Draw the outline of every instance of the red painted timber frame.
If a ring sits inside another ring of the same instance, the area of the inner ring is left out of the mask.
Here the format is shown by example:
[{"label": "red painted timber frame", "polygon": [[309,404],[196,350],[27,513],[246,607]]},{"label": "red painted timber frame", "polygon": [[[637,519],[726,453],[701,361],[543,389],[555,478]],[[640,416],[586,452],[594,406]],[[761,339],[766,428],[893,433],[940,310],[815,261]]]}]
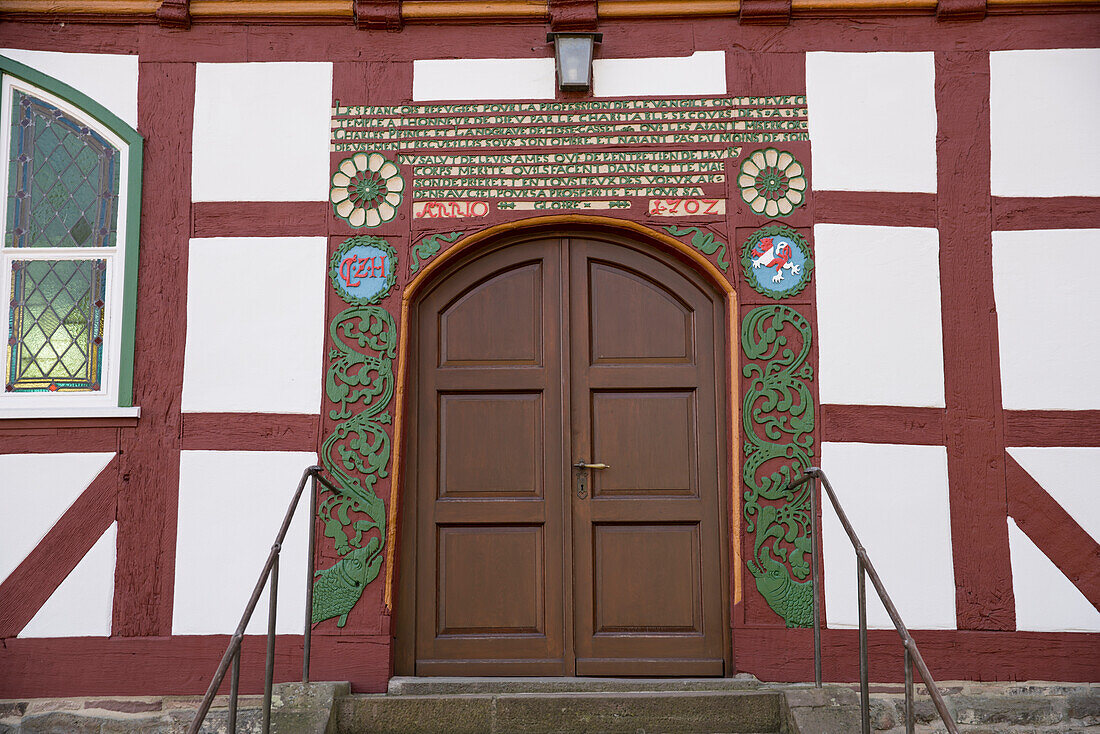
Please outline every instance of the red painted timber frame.
[{"label": "red painted timber frame", "polygon": [[[144,25],[6,23],[0,25],[0,45],[80,52],[139,54],[139,129],[146,141],[135,397],[144,414],[140,421],[31,421],[0,424],[0,454],[114,450],[119,453],[25,562],[0,587],[0,697],[201,692],[228,640],[224,637],[171,636],[179,451],[189,449],[316,450],[322,427],[318,416],[182,414],[181,399],[188,238],[195,237],[267,236],[347,236],[334,223],[327,202],[191,202],[191,112],[195,62],[333,61],[336,87],[365,97],[405,100],[411,87],[411,59],[474,56],[529,57],[541,26],[409,27],[399,35],[341,27],[203,25],[184,32]],[[1097,604],[1096,543],[1004,452],[1005,446],[1100,446],[1100,411],[1008,411],[1001,409],[990,231],[1100,227],[1100,197],[1006,198],[989,194],[988,49],[1090,47],[1100,35],[1100,13],[1042,16],[990,17],[978,23],[942,24],[929,18],[880,16],[858,25],[845,18],[797,19],[787,27],[741,27],[734,19],[670,20],[659,24],[602,22],[604,57],[686,55],[697,49],[727,49],[730,87],[787,93],[807,51],[935,51],[939,173],[937,194],[813,192],[813,222],[933,227],[940,231],[947,407],[819,405],[818,440],[944,445],[948,448],[959,631],[915,631],[933,673],[942,678],[1100,680],[1100,634],[1015,632],[1007,537],[1009,516]],[[12,639],[113,520],[119,523],[114,629],[112,638]],[[319,627],[314,644],[314,677],[350,680],[359,691],[383,691],[391,670],[389,629],[376,581],[363,597],[365,628],[337,635]],[[809,631],[785,629],[774,617],[734,615],[734,668],[773,680],[806,680],[813,672]],[[829,629],[824,632],[826,679],[855,679],[855,632]],[[885,682],[901,679],[900,650],[894,632],[872,630],[871,677]],[[263,643],[250,637],[245,643],[242,690],[259,690]],[[301,637],[279,637],[277,679],[296,678]],[[962,251],[979,270],[964,279],[949,263]],[[732,251],[737,222],[727,219]],[[739,286],[741,303],[758,303]]]}]

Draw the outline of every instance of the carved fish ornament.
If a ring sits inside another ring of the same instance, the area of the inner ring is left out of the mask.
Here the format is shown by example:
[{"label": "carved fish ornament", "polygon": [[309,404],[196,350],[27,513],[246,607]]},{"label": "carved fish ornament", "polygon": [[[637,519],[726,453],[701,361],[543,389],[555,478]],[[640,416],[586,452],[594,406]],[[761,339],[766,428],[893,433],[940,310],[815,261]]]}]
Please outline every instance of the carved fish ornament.
[{"label": "carved fish ornament", "polygon": [[383,557],[377,550],[380,545],[377,538],[372,538],[366,547],[355,549],[331,567],[316,573],[317,579],[314,584],[314,600],[311,618],[312,624],[338,616],[337,627],[344,627],[348,614],[360,598],[368,581],[376,576]]}]

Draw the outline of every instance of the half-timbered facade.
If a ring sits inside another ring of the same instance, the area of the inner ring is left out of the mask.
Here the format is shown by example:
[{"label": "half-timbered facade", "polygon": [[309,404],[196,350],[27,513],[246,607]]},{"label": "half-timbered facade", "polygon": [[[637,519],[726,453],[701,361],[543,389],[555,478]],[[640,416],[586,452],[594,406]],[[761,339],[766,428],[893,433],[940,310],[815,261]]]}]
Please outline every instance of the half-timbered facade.
[{"label": "half-timbered facade", "polygon": [[[1044,2],[702,2],[240,2],[107,0],[97,3],[0,2],[3,388],[0,409],[0,697],[202,692],[227,644],[302,470],[318,463],[340,492],[323,492],[316,517],[300,507],[283,550],[275,677],[291,681],[300,669],[309,522],[316,523],[312,676],[379,692],[392,675],[752,675],[781,682],[812,678],[810,547],[823,551],[825,679],[857,677],[854,553],[826,501],[820,539],[811,533],[809,485],[787,487],[808,466],[824,468],[937,679],[1097,680],[1100,675],[1100,304],[1092,274],[1100,240],[1100,17],[1086,6]],[[599,33],[588,88],[564,89],[549,32]],[[899,678],[901,649],[883,608],[871,602],[871,679]],[[245,688],[262,679],[263,621],[256,617],[243,647]]]}]

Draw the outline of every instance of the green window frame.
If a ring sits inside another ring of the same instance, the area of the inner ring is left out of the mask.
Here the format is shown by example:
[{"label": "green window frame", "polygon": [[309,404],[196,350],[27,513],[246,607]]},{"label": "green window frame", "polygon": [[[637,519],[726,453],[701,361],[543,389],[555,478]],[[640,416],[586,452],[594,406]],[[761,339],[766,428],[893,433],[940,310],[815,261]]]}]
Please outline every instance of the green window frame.
[{"label": "green window frame", "polygon": [[1,361],[3,381],[0,385],[0,418],[137,415],[133,403],[133,364],[139,240],[143,139],[136,130],[91,98],[68,85],[9,58],[0,55],[0,168],[4,189],[0,205],[4,230],[0,248],[0,284],[4,290],[0,305],[0,322],[5,338]]}]

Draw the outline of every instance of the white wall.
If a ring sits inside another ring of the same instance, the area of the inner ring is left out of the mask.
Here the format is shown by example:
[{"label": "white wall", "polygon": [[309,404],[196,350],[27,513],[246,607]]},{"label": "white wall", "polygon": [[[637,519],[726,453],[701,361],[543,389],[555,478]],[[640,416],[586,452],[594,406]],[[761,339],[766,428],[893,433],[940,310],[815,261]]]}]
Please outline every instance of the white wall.
[{"label": "white wall", "polygon": [[818,190],[917,192],[935,192],[937,183],[935,80],[934,55],[930,52],[890,52],[856,53],[812,52],[806,54],[806,74],[809,129],[813,154],[813,187]]},{"label": "white wall", "polygon": [[992,233],[994,289],[997,313],[1003,406],[1010,409],[1051,409],[1076,410],[1100,408],[1100,292],[1097,288],[1093,264],[1100,249],[1100,229],[1000,231]]},{"label": "white wall", "polygon": [[330,117],[332,101],[332,63],[268,62],[260,63],[197,63],[192,155],[192,197],[194,201],[320,201],[328,198]]},{"label": "white wall", "polygon": [[187,327],[182,404],[183,411],[297,413],[315,414],[320,407],[325,320],[324,299],[326,284],[326,242],[324,237],[307,238],[203,238],[191,240],[188,269]]},{"label": "white wall", "polygon": [[[621,59],[593,59],[593,94],[598,97],[724,95],[727,91],[725,61],[725,53],[721,51],[698,51],[687,57],[652,57]],[[776,90],[780,94],[788,93],[783,90]]]},{"label": "white wall", "polygon": [[822,403],[941,407],[945,405],[937,229],[820,224],[815,226],[814,254],[818,321],[820,399]]},{"label": "white wall", "polygon": [[[928,446],[822,442],[820,459],[840,502],[907,626],[912,629],[956,629],[955,599],[948,490],[947,457],[945,446]],[[823,498],[822,537],[826,614],[830,628],[858,627],[855,553],[829,501]],[[894,628],[868,579],[867,584],[867,612],[869,628]]]},{"label": "white wall", "polygon": [[1,48],[0,54],[31,67],[73,87],[105,107],[135,129],[138,127],[138,55],[72,53]]},{"label": "white wall", "polygon": [[1100,613],[1054,564],[1019,528],[1012,518],[1008,518],[1008,525],[1017,631],[1059,631],[1100,632]]},{"label": "white wall", "polygon": [[503,59],[471,59],[413,60],[413,101],[554,99],[556,92],[555,62],[553,58],[507,58]]},{"label": "white wall", "polygon": [[995,196],[1023,196],[1046,197],[1082,195],[1100,196],[1100,138],[1097,134],[1097,121],[1100,117],[1100,49],[1054,49],[1037,50],[996,51],[990,54],[991,193]]},{"label": "white wall", "polygon": [[[173,634],[229,634],[234,631],[261,571],[303,470],[316,463],[317,456],[310,452],[181,451],[173,622]],[[304,602],[309,505],[308,496],[302,496],[284,544],[280,561],[277,633],[301,634],[304,622]],[[247,634],[266,634],[268,595],[266,590],[247,629]]]},{"label": "white wall", "polygon": [[92,453],[21,454],[0,455],[0,582],[7,578],[37,545],[63,514],[109,463],[114,455],[111,451]]},{"label": "white wall", "polygon": [[44,637],[105,636],[111,635],[116,554],[117,522],[113,522],[73,570],[69,574],[19,634],[19,638]]},{"label": "white wall", "polygon": [[1019,447],[1006,449],[1010,455],[1096,542],[1100,543],[1100,478],[1100,447]]}]

